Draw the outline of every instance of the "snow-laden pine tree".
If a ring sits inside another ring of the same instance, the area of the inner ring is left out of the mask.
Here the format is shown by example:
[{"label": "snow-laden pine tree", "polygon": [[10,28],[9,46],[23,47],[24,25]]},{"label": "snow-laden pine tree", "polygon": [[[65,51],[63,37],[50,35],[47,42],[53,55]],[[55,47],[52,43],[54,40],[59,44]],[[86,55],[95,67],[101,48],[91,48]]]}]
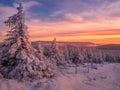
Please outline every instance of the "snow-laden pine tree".
[{"label": "snow-laden pine tree", "polygon": [[53,57],[55,59],[57,67],[58,66],[63,65],[64,66],[65,65],[65,61],[63,57],[64,57],[61,52],[56,41],[56,39],[55,37],[51,45],[52,58]]},{"label": "snow-laden pine tree", "polygon": [[51,76],[53,75],[54,67],[52,67],[51,63],[45,61],[47,60],[42,60],[41,55],[35,49],[31,47],[31,43],[30,43],[28,34],[27,27],[25,24],[23,9],[23,7],[21,3],[19,3],[19,7],[17,7],[18,13],[10,17],[9,17],[7,21],[5,21],[6,27],[7,25],[10,29],[9,31],[8,29],[7,37],[9,38],[5,39],[5,40],[2,46],[1,54],[0,59],[0,73],[6,78],[10,78],[19,79],[19,80],[24,78],[29,79],[38,79],[43,77],[44,76]]},{"label": "snow-laden pine tree", "polygon": [[65,65],[65,61],[63,57],[64,57],[61,53],[59,48],[58,47],[57,43],[56,42],[56,38],[54,38],[54,39],[51,43],[50,47],[44,50],[44,54],[52,61],[52,63],[57,65],[58,66],[64,66]]},{"label": "snow-laden pine tree", "polygon": [[68,57],[70,61],[74,64],[75,64],[75,73],[77,73],[77,68],[81,63],[82,65],[83,60],[82,53],[81,55],[79,47],[75,46],[70,46],[72,45],[68,46]]}]

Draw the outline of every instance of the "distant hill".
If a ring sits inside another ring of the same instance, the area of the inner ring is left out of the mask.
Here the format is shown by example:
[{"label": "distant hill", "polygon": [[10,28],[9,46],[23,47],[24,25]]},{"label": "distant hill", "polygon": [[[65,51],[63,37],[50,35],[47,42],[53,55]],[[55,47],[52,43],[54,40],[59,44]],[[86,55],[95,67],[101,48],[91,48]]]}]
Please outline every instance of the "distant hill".
[{"label": "distant hill", "polygon": [[[96,46],[94,43],[90,42],[57,42],[58,46],[68,45],[77,46],[90,47]],[[41,43],[43,46],[50,45],[52,41],[35,41],[37,42],[32,42],[32,46],[35,46],[39,43]]]},{"label": "distant hill", "polygon": [[120,50],[120,44],[107,44],[105,45],[101,45],[96,47],[96,48],[101,49],[114,50]]}]

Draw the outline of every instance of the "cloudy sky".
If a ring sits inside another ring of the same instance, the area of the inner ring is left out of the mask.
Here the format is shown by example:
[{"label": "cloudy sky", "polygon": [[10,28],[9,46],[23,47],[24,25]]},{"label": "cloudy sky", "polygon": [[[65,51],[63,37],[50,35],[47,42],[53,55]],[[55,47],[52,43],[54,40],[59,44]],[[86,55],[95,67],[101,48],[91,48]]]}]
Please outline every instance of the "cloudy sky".
[{"label": "cloudy sky", "polygon": [[28,30],[32,41],[51,41],[55,36],[57,39],[57,41],[68,41],[93,42],[99,44],[106,44],[111,43],[116,44],[120,44],[120,0],[0,0],[0,41],[3,41],[5,37],[4,38],[5,33],[8,29],[4,24],[3,22],[10,16],[16,13],[17,2],[22,2],[24,7],[25,16],[26,22],[27,27],[28,25]]}]

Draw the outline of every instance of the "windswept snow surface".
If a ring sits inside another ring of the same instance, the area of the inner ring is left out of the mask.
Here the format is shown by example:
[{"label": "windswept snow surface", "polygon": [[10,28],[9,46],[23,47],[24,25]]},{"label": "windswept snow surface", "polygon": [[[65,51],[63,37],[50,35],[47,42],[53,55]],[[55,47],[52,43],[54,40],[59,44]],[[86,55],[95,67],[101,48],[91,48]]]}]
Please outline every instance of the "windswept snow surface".
[{"label": "windswept snow surface", "polygon": [[102,66],[103,65],[96,65],[98,66],[98,70],[92,69],[91,68],[89,73],[86,73],[87,70],[88,69],[82,66],[78,67],[78,72],[76,75],[75,72],[74,67],[71,67],[64,69],[61,70],[61,74],[59,71],[57,74],[55,78],[53,79],[44,79],[40,81],[30,82],[24,82],[24,83],[13,80],[0,79],[0,90],[120,90],[120,64],[116,63],[117,64],[106,64]]}]

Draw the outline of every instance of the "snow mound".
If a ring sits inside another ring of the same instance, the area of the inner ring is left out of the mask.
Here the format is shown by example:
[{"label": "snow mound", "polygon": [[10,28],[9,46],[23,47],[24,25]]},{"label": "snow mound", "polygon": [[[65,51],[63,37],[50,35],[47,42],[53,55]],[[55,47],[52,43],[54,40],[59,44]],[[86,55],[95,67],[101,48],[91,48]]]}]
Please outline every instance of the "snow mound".
[{"label": "snow mound", "polygon": [[85,68],[81,66],[79,67],[78,68],[78,74],[75,74],[74,69],[74,67],[71,67],[65,70],[64,68],[64,71],[62,70],[64,73],[57,72],[58,76],[53,79],[47,79],[45,78],[37,81],[31,82],[26,82],[22,83],[15,80],[12,80],[0,79],[0,90],[120,90],[120,64],[107,64],[103,66],[98,65],[98,70],[94,70],[94,69],[89,72],[91,73],[84,73]]}]

